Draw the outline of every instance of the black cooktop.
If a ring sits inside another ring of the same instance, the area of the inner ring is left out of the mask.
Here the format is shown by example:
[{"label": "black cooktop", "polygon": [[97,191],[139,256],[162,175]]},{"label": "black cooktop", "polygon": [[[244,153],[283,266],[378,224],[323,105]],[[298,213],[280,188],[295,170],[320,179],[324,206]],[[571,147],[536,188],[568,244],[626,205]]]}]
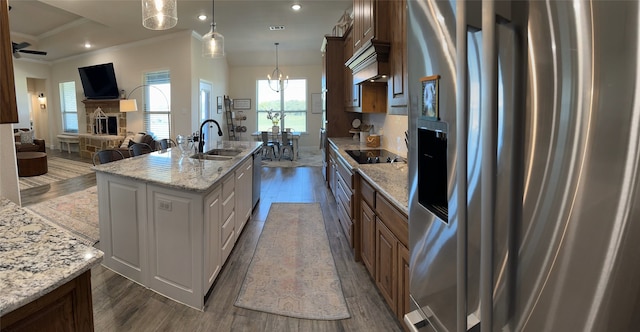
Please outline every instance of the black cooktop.
[{"label": "black cooktop", "polygon": [[400,159],[397,155],[386,150],[382,149],[373,149],[369,150],[346,150],[347,154],[348,154],[357,162],[361,164],[374,163],[382,163],[395,161],[399,161]]}]

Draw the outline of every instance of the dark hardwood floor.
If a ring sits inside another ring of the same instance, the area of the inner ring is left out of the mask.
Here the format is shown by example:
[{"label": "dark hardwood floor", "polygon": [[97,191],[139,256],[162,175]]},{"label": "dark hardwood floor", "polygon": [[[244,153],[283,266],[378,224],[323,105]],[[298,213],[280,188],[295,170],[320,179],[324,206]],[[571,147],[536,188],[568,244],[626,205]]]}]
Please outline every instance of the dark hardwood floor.
[{"label": "dark hardwood floor", "polygon": [[[355,262],[347,241],[337,222],[335,200],[325,184],[319,167],[279,168],[264,168],[262,172],[261,198],[222,271],[219,276],[203,311],[196,310],[168,299],[101,266],[92,269],[92,288],[95,331],[402,331],[401,326],[383,299],[362,263]],[[322,208],[329,241],[351,318],[337,321],[325,321],[298,319],[235,307],[234,304],[253,254],[272,202],[319,202]],[[91,179],[85,179],[61,184],[51,185],[49,190],[25,190],[22,199],[31,203],[83,189],[95,184],[95,176]],[[67,153],[59,153],[62,158]]]}]

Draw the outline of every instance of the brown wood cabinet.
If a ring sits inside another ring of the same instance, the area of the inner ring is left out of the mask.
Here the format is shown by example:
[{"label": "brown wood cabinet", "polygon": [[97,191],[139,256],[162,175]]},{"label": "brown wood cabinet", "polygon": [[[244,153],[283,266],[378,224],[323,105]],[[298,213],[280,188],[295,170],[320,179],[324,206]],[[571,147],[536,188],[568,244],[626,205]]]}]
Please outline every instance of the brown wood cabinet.
[{"label": "brown wood cabinet", "polygon": [[376,39],[384,41],[389,41],[389,18],[388,14],[390,3],[388,0],[354,0],[353,4],[354,12],[354,34],[353,39],[354,53],[366,44],[369,40]]},{"label": "brown wood cabinet", "polygon": [[359,85],[360,98],[360,107],[354,109],[355,112],[368,113],[387,113],[387,84],[384,82],[367,82]]},{"label": "brown wood cabinet", "polygon": [[[344,72],[344,100],[345,110],[350,110],[355,107],[360,107],[360,89],[358,85],[353,84],[353,74],[350,68],[346,66],[343,66]],[[344,47],[344,64],[350,59],[353,54],[353,28],[349,28],[345,34]]]},{"label": "brown wood cabinet", "polygon": [[354,195],[354,176],[352,171],[348,165],[338,153],[337,148],[332,145],[330,147],[330,165],[333,165],[333,170],[330,176],[333,182],[329,187],[333,186],[332,191],[336,201],[338,221],[351,246],[354,250],[354,256],[356,261],[360,261],[360,229],[356,222],[355,204]]},{"label": "brown wood cabinet", "polygon": [[8,332],[17,331],[94,331],[91,289],[90,269],[77,277],[43,296],[3,316],[0,320],[0,330]]},{"label": "brown wood cabinet", "polygon": [[390,9],[389,13],[391,30],[391,36],[390,41],[391,43],[389,55],[390,73],[388,80],[388,92],[389,114],[408,114],[408,107],[407,109],[408,102],[407,94],[408,86],[407,55],[406,33],[407,34],[406,22],[407,8],[406,0],[395,0],[390,2]]},{"label": "brown wood cabinet", "polygon": [[18,115],[16,98],[11,41],[8,12],[8,0],[0,0],[0,42],[2,46],[0,48],[0,82],[2,82],[0,85],[0,123],[18,123]]},{"label": "brown wood cabinet", "polygon": [[403,317],[409,310],[409,261],[408,238],[408,219],[406,215],[395,207],[385,196],[375,191],[373,185],[360,176],[357,196],[360,203],[360,209],[359,220],[355,222],[360,225],[361,247],[361,255],[363,263],[374,279],[379,290],[399,321],[403,322]]},{"label": "brown wood cabinet", "polygon": [[371,275],[375,277],[375,268],[376,228],[376,218],[374,210],[375,206],[375,191],[367,181],[361,179],[360,184],[361,201],[360,202],[360,218],[361,240],[361,258],[365,266]]},{"label": "brown wood cabinet", "polygon": [[[325,36],[322,48],[323,69],[321,82],[324,101],[324,116],[325,122],[322,126],[325,131],[326,138],[337,137],[349,137],[353,120],[363,118],[360,114],[352,112],[345,112],[345,72],[350,69],[345,69],[344,60],[344,37],[329,36]],[[331,178],[332,170],[329,164],[325,174],[330,187],[336,180]],[[329,160],[328,154],[330,150],[328,146],[324,146],[325,160]]]},{"label": "brown wood cabinet", "polygon": [[398,245],[398,275],[397,282],[398,290],[397,309],[396,313],[397,317],[400,321],[403,321],[404,315],[410,311],[410,305],[409,294],[410,288],[409,277],[410,273],[409,268],[409,252],[408,248],[402,245]]},{"label": "brown wood cabinet", "polygon": [[376,268],[375,281],[378,288],[387,302],[394,312],[396,312],[397,306],[397,246],[398,241],[392,232],[387,228],[382,220],[376,217]]},{"label": "brown wood cabinet", "polygon": [[323,46],[323,57],[322,90],[324,94],[325,102],[325,116],[326,122],[323,127],[325,128],[327,137],[350,137],[351,122],[356,118],[361,118],[361,115],[349,112],[345,112],[344,99],[345,66],[343,53],[344,51],[344,41],[343,37],[326,36]]}]

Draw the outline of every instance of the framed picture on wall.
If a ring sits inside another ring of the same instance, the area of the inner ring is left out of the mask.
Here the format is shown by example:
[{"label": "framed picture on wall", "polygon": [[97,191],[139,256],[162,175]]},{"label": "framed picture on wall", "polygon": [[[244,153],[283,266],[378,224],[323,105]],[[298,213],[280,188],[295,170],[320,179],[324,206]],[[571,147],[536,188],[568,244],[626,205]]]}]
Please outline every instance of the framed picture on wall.
[{"label": "framed picture on wall", "polygon": [[435,121],[439,121],[439,108],[438,102],[439,86],[438,86],[440,75],[434,75],[430,76],[424,77],[420,79],[422,86],[422,104],[421,115],[424,119]]},{"label": "framed picture on wall", "polygon": [[234,99],[233,102],[233,108],[236,109],[251,109],[251,99]]}]

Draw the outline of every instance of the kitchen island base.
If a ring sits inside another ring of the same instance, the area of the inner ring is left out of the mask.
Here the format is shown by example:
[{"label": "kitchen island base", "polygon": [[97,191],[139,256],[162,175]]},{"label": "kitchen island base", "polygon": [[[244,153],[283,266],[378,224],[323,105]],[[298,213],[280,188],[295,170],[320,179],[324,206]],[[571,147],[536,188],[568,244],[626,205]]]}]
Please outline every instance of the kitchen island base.
[{"label": "kitchen island base", "polygon": [[[184,160],[176,150],[169,155],[158,153],[127,159],[96,167],[96,176],[98,189],[101,248],[104,252],[103,265],[108,268],[168,298],[199,310],[203,310],[205,298],[251,215],[253,151],[261,146],[252,144],[235,159],[223,162],[203,160],[193,162]],[[137,163],[143,163],[147,169],[157,162],[166,169],[169,160],[171,169],[162,177],[162,169],[156,172],[144,170],[145,174],[152,174],[154,178],[132,177],[127,171],[140,168]],[[173,179],[173,183],[161,183],[154,179]],[[190,176],[197,177],[198,182],[192,182]],[[175,158],[177,165],[167,158]],[[99,171],[107,168],[109,172]]]},{"label": "kitchen island base", "polygon": [[47,294],[3,316],[0,320],[0,330],[5,331],[93,331],[93,313],[91,289],[91,278],[90,269]]}]

